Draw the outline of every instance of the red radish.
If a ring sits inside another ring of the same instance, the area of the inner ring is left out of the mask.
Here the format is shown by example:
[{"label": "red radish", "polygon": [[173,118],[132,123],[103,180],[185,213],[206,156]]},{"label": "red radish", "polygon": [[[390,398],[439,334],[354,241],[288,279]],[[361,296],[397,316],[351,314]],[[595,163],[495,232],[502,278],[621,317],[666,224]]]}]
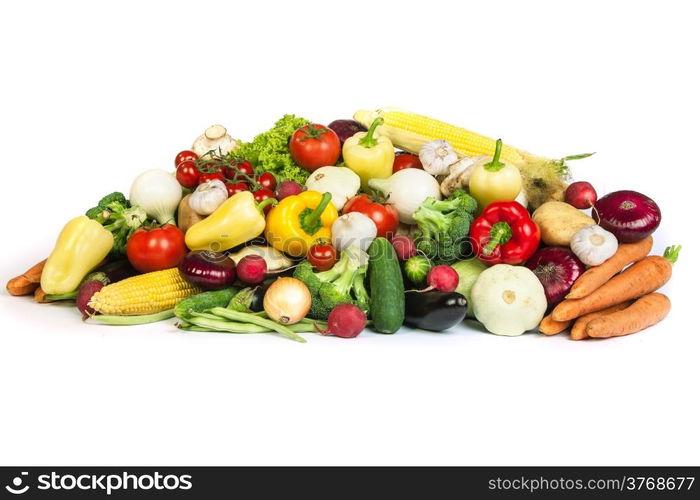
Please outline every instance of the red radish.
[{"label": "red radish", "polygon": [[105,286],[103,282],[99,280],[87,280],[80,287],[76,299],[76,305],[78,309],[83,315],[83,319],[86,319],[88,316],[97,313],[94,309],[87,305],[95,293]]},{"label": "red radish", "polygon": [[249,284],[259,284],[264,280],[267,273],[267,263],[260,255],[247,255],[239,261],[236,267],[237,277],[243,282]]},{"label": "red radish", "polygon": [[281,201],[283,199],[289,196],[300,194],[305,188],[298,183],[294,181],[283,181],[277,185],[276,192],[276,198]]},{"label": "red radish", "polygon": [[427,280],[428,288],[423,291],[436,290],[443,292],[452,292],[456,290],[459,282],[459,276],[455,269],[448,265],[438,265],[430,269],[427,276]]},{"label": "red radish", "polygon": [[578,209],[588,209],[596,203],[597,199],[597,194],[595,189],[589,182],[583,181],[579,181],[573,183],[568,186],[565,192],[565,202],[571,205]]},{"label": "red radish", "polygon": [[362,332],[366,325],[367,321],[365,313],[358,307],[349,303],[340,304],[333,308],[328,317],[327,329],[321,330],[316,326],[317,331],[323,335],[332,335],[344,338],[355,338]]},{"label": "red radish", "polygon": [[405,261],[417,254],[416,246],[412,238],[408,237],[409,236],[399,234],[394,236],[391,241],[393,247],[397,254],[397,256],[401,261]]}]

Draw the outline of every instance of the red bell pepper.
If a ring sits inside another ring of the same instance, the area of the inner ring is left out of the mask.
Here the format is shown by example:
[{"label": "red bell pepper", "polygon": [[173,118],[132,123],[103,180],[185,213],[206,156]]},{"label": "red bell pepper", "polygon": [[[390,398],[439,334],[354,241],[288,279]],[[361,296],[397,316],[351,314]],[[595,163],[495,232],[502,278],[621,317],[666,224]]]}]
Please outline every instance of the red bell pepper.
[{"label": "red bell pepper", "polygon": [[532,220],[527,210],[517,202],[512,201],[490,203],[478,218],[473,222],[470,232],[470,237],[476,257],[487,265],[492,265],[500,263],[514,265],[520,264],[528,260],[538,248],[540,240],[540,230],[536,223]]}]

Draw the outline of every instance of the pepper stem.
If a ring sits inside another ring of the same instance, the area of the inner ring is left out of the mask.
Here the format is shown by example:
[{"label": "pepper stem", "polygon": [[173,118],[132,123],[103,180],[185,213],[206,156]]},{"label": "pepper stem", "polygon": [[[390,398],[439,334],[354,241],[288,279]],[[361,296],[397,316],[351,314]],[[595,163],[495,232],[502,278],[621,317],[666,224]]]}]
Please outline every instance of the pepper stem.
[{"label": "pepper stem", "polygon": [[484,256],[488,256],[495,250],[496,246],[504,244],[510,240],[512,236],[511,227],[505,222],[501,221],[494,224],[490,231],[490,240],[487,245],[483,248],[482,253]]},{"label": "pepper stem", "polygon": [[501,170],[505,166],[504,162],[499,162],[502,148],[502,139],[497,139],[496,144],[495,151],[492,160],[484,165],[484,167],[487,171],[491,171],[495,172]]},{"label": "pepper stem", "polygon": [[365,136],[359,140],[358,144],[367,148],[370,148],[376,145],[378,141],[374,136],[377,127],[384,122],[383,118],[377,117],[372,123]]},{"label": "pepper stem", "polygon": [[268,198],[257,204],[257,209],[262,213],[264,209],[264,208],[277,202],[278,201],[274,198]]},{"label": "pepper stem", "polygon": [[322,195],[322,199],[315,209],[311,210],[307,208],[300,213],[300,225],[308,235],[313,235],[323,226],[319,220],[323,212],[332,199],[332,193],[327,192]]}]

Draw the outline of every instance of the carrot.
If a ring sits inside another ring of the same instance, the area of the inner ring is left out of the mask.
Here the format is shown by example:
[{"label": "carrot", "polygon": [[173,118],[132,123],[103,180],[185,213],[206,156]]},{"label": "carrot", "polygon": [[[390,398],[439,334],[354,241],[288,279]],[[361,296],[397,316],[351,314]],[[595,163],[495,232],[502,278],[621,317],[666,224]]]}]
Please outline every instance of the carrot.
[{"label": "carrot", "polygon": [[34,300],[39,303],[48,303],[53,301],[46,299],[46,294],[41,287],[39,287],[35,290],[34,295]]},{"label": "carrot", "polygon": [[576,281],[566,297],[568,299],[577,299],[587,296],[605,283],[631,263],[639,261],[648,255],[651,250],[653,243],[652,237],[651,236],[634,243],[624,244],[620,244],[615,254],[604,262],[598,266],[592,267],[583,273]]},{"label": "carrot", "polygon": [[668,247],[665,251],[663,256],[649,256],[637,262],[590,294],[580,299],[567,299],[556,306],[552,312],[552,318],[557,321],[567,321],[591,312],[597,311],[653,292],[662,286],[670,279],[672,272],[672,265],[677,259],[681,246],[676,247]]},{"label": "carrot", "polygon": [[651,293],[640,298],[627,308],[623,310],[592,320],[586,327],[586,334],[591,337],[598,338],[604,338],[627,335],[641,331],[659,322],[667,316],[671,308],[671,303],[666,295],[659,293]]},{"label": "carrot", "polygon": [[628,301],[606,308],[602,310],[586,314],[578,318],[575,322],[570,332],[570,336],[572,340],[582,340],[588,337],[586,333],[586,326],[593,320],[601,317],[627,308],[633,301]]},{"label": "carrot", "polygon": [[571,321],[560,322],[553,320],[551,314],[549,314],[542,319],[539,326],[539,331],[546,335],[555,335],[562,332],[571,325]]},{"label": "carrot", "polygon": [[7,282],[6,288],[9,294],[15,296],[29,295],[35,292],[39,285],[43,268],[46,262],[46,259],[31,267],[21,275],[13,278]]}]

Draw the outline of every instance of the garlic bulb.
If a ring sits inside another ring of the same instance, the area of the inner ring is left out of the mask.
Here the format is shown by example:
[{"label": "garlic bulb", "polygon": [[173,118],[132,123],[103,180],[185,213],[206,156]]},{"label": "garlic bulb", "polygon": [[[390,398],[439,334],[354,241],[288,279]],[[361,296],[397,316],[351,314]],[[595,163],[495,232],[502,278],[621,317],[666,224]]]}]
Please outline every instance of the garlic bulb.
[{"label": "garlic bulb", "polygon": [[228,134],[226,128],[221,125],[213,125],[206,129],[204,133],[195,140],[192,149],[200,158],[213,150],[217,154],[224,155],[239,147],[239,142]]},{"label": "garlic bulb", "polygon": [[574,234],[570,242],[570,248],[579,259],[585,264],[589,266],[596,266],[601,264],[611,257],[616,253],[618,246],[618,241],[612,233],[595,224],[584,227]]},{"label": "garlic bulb", "polygon": [[200,184],[192,194],[189,199],[189,204],[190,208],[200,215],[209,215],[215,211],[222,203],[228,199],[228,192],[224,183],[220,180],[214,179]]},{"label": "garlic bulb", "polygon": [[434,140],[423,145],[419,153],[419,157],[425,171],[435,176],[448,174],[450,165],[458,161],[458,156],[448,142],[444,140]]}]

